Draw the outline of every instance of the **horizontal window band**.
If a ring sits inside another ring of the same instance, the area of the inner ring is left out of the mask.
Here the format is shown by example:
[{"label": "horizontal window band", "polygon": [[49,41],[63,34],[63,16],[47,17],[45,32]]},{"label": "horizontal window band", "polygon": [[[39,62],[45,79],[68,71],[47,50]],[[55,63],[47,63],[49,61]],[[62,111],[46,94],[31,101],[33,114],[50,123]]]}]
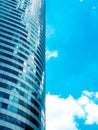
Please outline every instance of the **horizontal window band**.
[{"label": "horizontal window band", "polygon": [[[6,110],[10,111],[19,115],[20,115],[28,120],[31,120],[29,119],[34,120],[35,123],[38,128],[39,126],[40,125],[36,119],[33,118],[35,117],[33,117],[30,115],[29,115],[25,112],[16,107],[6,103],[2,102],[0,102],[1,107],[0,105],[0,107]],[[39,119],[38,116],[37,119]]]}]

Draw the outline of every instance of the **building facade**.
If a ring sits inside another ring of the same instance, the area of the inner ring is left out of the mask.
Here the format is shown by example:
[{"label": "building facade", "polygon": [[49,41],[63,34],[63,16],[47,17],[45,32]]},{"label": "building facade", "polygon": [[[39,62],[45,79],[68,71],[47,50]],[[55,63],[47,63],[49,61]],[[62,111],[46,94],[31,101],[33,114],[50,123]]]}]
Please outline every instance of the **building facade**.
[{"label": "building facade", "polygon": [[45,4],[44,0],[0,0],[0,130],[45,130],[45,85],[44,81],[45,73]]}]

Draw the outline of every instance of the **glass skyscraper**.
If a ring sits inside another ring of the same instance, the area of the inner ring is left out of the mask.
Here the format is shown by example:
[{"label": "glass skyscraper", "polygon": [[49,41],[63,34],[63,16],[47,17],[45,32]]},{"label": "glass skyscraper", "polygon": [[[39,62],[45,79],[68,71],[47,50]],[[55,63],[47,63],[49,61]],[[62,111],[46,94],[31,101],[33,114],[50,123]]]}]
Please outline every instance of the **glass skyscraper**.
[{"label": "glass skyscraper", "polygon": [[0,130],[45,130],[45,85],[44,81],[45,73],[45,1],[43,0],[0,0]]}]

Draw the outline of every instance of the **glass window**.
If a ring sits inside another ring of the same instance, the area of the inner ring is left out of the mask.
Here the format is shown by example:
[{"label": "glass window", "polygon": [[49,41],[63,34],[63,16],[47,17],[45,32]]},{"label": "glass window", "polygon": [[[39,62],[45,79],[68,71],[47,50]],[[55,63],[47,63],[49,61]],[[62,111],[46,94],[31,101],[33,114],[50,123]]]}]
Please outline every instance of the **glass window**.
[{"label": "glass window", "polygon": [[2,108],[7,109],[7,107],[8,105],[4,103],[2,103]]},{"label": "glass window", "polygon": [[34,129],[27,125],[26,125],[25,129],[28,130],[34,130]]},{"label": "glass window", "polygon": [[0,130],[13,130],[4,126],[0,126]]},{"label": "glass window", "polygon": [[17,103],[19,102],[19,99],[16,97],[12,95],[10,95],[9,99],[14,102]]},{"label": "glass window", "polygon": [[11,73],[15,75],[18,75],[18,72],[8,68],[3,66],[0,66],[0,69],[7,72]]},{"label": "glass window", "polygon": [[3,49],[8,51],[13,52],[13,49],[0,45],[0,49]]},{"label": "glass window", "polygon": [[30,116],[30,121],[39,128],[39,124],[34,118]]},{"label": "glass window", "polygon": [[19,65],[7,60],[0,58],[0,62],[2,62],[12,66],[19,69],[20,70],[24,70],[22,69],[24,68]]},{"label": "glass window", "polygon": [[7,99],[9,99],[9,94],[3,93],[3,97]]},{"label": "glass window", "polygon": [[15,83],[17,83],[17,79],[13,78],[9,76],[3,75],[5,74],[0,74],[0,77],[7,80],[11,81]]},{"label": "glass window", "polygon": [[13,112],[17,113],[18,109],[19,108],[13,107],[15,106],[8,105],[7,109],[11,111],[12,112]]},{"label": "glass window", "polygon": [[16,124],[16,119],[12,120],[14,119],[10,116],[6,115],[5,117],[5,121],[12,122],[10,123]]}]

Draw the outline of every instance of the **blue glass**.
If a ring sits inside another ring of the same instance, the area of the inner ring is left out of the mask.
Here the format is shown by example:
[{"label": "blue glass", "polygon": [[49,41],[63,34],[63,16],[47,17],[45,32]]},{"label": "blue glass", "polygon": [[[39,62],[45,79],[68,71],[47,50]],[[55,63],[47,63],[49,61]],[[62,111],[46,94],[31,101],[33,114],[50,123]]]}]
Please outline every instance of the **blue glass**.
[{"label": "blue glass", "polygon": [[[0,125],[0,129],[5,130],[12,130],[16,128],[23,128],[23,130],[45,130],[45,117],[44,118],[41,112],[42,111],[43,111],[45,116],[45,94],[44,83],[42,85],[42,81],[44,81],[45,66],[45,17],[44,19],[45,12],[44,7],[45,9],[45,1],[43,0],[0,0],[0,120],[4,122],[5,125],[1,124]],[[11,127],[12,123],[15,127]],[[8,121],[9,125],[7,123]],[[44,119],[44,124],[43,122]]]}]

